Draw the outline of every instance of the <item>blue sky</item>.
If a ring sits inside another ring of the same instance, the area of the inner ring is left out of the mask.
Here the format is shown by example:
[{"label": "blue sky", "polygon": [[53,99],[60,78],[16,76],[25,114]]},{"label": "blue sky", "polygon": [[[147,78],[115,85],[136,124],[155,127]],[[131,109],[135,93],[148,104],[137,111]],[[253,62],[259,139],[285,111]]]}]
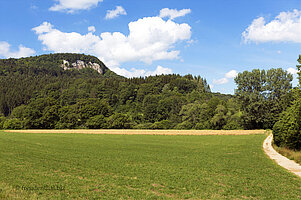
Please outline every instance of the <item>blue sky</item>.
[{"label": "blue sky", "polygon": [[[301,54],[301,0],[198,0],[143,0],[21,0],[0,0],[0,58],[19,57],[57,52],[69,52],[91,54],[101,59],[110,69],[124,76],[140,76],[167,73],[172,73],[200,75],[206,78],[213,91],[233,94],[235,87],[233,78],[237,73],[257,68],[266,69],[281,67],[295,74],[298,55]],[[292,84],[297,85],[296,77]]]}]

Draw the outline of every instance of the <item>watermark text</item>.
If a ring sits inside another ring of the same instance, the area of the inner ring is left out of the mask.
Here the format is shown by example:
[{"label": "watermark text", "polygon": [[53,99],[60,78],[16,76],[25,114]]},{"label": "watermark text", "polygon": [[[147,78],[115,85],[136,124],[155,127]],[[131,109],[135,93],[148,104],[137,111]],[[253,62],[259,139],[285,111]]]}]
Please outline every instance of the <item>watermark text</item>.
[{"label": "watermark text", "polygon": [[29,186],[21,185],[17,185],[14,187],[18,190],[31,191],[64,191],[65,189],[65,187],[61,185],[50,185],[34,186]]}]

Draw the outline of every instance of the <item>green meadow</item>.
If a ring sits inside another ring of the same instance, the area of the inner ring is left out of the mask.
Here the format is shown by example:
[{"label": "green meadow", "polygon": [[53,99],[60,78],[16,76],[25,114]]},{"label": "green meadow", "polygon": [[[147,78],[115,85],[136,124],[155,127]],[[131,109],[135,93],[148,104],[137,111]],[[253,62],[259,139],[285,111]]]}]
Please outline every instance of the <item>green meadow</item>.
[{"label": "green meadow", "polygon": [[254,135],[247,135],[181,136],[147,135],[107,135],[34,133],[10,133],[0,132],[0,199],[301,199],[301,179],[284,170],[267,157],[262,150],[262,143],[266,136],[262,134]]}]

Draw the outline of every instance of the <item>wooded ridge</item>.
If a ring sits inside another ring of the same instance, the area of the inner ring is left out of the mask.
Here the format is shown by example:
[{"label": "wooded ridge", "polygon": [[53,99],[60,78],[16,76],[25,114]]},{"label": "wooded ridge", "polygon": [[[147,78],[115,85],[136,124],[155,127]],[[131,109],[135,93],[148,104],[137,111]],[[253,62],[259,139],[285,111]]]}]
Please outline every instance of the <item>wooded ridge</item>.
[{"label": "wooded ridge", "polygon": [[[127,78],[117,75],[109,69],[96,57],[79,54],[60,53],[17,59],[0,59],[0,129],[60,129],[87,128],[98,129],[103,128],[168,129],[272,129],[276,122],[275,132],[278,134],[285,120],[292,120],[288,113],[300,111],[300,88],[292,88],[292,75],[280,68],[276,69],[262,70],[256,69],[239,73],[235,80],[237,87],[234,95],[226,95],[212,92],[205,78],[199,76],[170,74],[136,78]],[[296,119],[301,114],[295,113],[295,124],[300,123],[300,117]]]}]

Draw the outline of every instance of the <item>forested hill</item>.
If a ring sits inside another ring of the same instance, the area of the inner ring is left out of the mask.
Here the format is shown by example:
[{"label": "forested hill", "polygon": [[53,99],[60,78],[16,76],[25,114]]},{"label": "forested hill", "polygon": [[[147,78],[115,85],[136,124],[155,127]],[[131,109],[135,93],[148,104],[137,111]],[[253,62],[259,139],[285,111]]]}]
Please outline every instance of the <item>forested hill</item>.
[{"label": "forested hill", "polygon": [[[81,76],[89,74],[89,76],[93,75],[112,76],[117,75],[108,69],[99,59],[95,57],[82,54],[60,53],[55,54],[51,54],[31,57],[16,59],[11,58],[9,59],[0,59],[0,76],[10,76],[14,74],[24,75],[28,76],[33,75],[64,76]],[[90,70],[96,67],[100,69],[99,74],[95,73],[95,70]]]},{"label": "forested hill", "polygon": [[227,124],[227,120],[220,120],[217,115],[214,120],[210,120],[219,112],[223,112],[221,117],[225,118],[224,114],[229,111],[228,116],[239,113],[233,106],[234,102],[230,95],[216,94],[211,93],[210,88],[205,79],[191,75],[181,76],[176,74],[134,78],[129,79],[117,75],[111,71],[100,61],[96,57],[79,54],[52,54],[33,57],[16,59],[0,59],[0,128],[196,128],[221,128]]},{"label": "forested hill", "polygon": [[[95,57],[82,54],[59,53],[57,54],[52,54],[16,59],[11,58],[9,59],[0,59],[0,112],[6,116],[10,114],[15,107],[24,104],[28,104],[30,99],[38,93],[44,88],[47,88],[49,84],[62,84],[65,79],[66,83],[71,82],[76,79],[94,78],[115,77],[120,77],[108,69],[100,60]],[[98,70],[92,69],[94,68],[98,68]]]},{"label": "forested hill", "polygon": [[[234,80],[237,86],[234,96],[211,92],[206,80],[200,76],[187,75],[183,76],[174,74],[134,78],[127,78],[119,76],[110,70],[100,61],[96,57],[79,54],[52,54],[18,59],[0,59],[0,129],[50,129],[91,128],[96,129],[111,128],[122,129],[126,128],[147,129],[259,129],[266,128],[273,129],[275,144],[296,149],[301,149],[301,92],[300,88],[301,84],[300,73],[301,65],[297,66],[299,78],[299,87],[292,88],[293,76],[281,68],[265,70],[256,69],[239,73]],[[301,64],[301,54],[298,60]]]}]

